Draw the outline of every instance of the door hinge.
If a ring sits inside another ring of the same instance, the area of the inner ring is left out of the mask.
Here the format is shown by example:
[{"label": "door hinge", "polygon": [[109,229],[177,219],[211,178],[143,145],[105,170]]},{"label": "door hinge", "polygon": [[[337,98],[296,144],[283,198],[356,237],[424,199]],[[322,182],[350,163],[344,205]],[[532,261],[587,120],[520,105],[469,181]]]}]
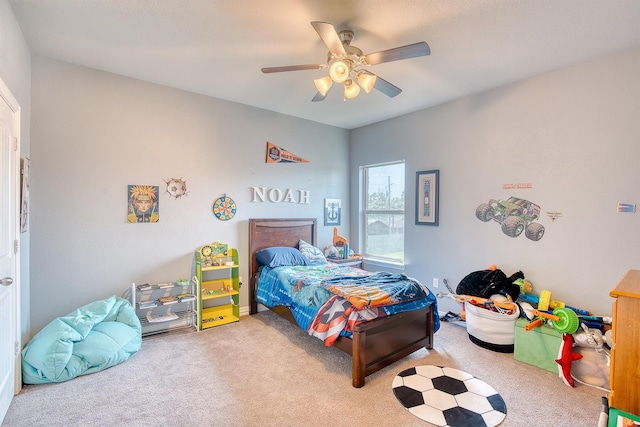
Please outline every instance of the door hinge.
[{"label": "door hinge", "polygon": [[14,241],[14,254],[17,254],[19,249],[19,242],[16,238]]},{"label": "door hinge", "polygon": [[14,352],[14,357],[18,356],[18,355],[20,351],[20,345],[19,341],[15,341]]},{"label": "door hinge", "polygon": [[18,138],[16,137],[13,138],[14,142],[14,151],[18,151]]}]

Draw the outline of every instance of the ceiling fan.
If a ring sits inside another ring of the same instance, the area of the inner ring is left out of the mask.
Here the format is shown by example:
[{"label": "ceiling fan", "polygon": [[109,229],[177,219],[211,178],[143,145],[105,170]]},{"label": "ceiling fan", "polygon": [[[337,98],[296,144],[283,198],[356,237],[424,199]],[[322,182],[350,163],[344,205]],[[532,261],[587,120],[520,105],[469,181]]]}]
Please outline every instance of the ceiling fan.
[{"label": "ceiling fan", "polygon": [[312,70],[329,68],[329,75],[313,81],[318,91],[311,101],[315,102],[324,100],[335,83],[344,83],[344,98],[354,98],[359,94],[361,86],[367,94],[374,88],[390,97],[394,97],[401,93],[401,89],[378,76],[365,69],[366,67],[383,63],[430,55],[430,47],[425,41],[367,54],[363,54],[362,50],[350,44],[354,37],[354,32],[350,30],[344,30],[337,32],[332,24],[326,22],[314,21],[311,24],[329,50],[326,63],[283,66],[262,68],[262,72],[266,74],[271,73],[304,70]]}]

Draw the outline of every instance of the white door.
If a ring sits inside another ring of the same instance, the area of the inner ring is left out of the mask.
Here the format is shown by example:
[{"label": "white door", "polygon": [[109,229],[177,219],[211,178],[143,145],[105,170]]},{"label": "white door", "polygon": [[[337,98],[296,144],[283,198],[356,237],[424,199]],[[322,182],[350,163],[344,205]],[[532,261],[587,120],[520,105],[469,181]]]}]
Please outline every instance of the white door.
[{"label": "white door", "polygon": [[15,377],[19,351],[18,304],[18,295],[19,291],[17,246],[19,217],[18,213],[19,163],[18,135],[19,129],[19,109],[17,103],[0,79],[0,424],[3,419],[16,390]]}]

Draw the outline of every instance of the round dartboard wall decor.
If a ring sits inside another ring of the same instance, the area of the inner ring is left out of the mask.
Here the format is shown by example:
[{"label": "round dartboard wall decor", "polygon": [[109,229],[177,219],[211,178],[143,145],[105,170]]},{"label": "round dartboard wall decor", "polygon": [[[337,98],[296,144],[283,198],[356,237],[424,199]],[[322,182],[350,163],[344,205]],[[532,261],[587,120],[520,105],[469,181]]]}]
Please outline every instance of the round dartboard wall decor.
[{"label": "round dartboard wall decor", "polygon": [[229,220],[235,216],[237,208],[235,201],[229,197],[224,195],[215,200],[213,207],[213,212],[216,217],[220,220],[225,221]]}]

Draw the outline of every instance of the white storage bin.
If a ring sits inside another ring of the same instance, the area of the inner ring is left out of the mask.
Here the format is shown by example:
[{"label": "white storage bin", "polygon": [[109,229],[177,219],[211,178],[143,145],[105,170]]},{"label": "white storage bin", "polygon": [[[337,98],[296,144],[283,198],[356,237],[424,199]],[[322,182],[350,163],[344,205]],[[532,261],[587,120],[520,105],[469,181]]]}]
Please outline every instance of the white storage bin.
[{"label": "white storage bin", "polygon": [[508,353],[514,353],[515,333],[515,323],[519,316],[519,310],[516,305],[516,310],[511,314],[504,314],[466,303],[466,324],[469,337],[472,342],[480,346],[497,352]]}]

